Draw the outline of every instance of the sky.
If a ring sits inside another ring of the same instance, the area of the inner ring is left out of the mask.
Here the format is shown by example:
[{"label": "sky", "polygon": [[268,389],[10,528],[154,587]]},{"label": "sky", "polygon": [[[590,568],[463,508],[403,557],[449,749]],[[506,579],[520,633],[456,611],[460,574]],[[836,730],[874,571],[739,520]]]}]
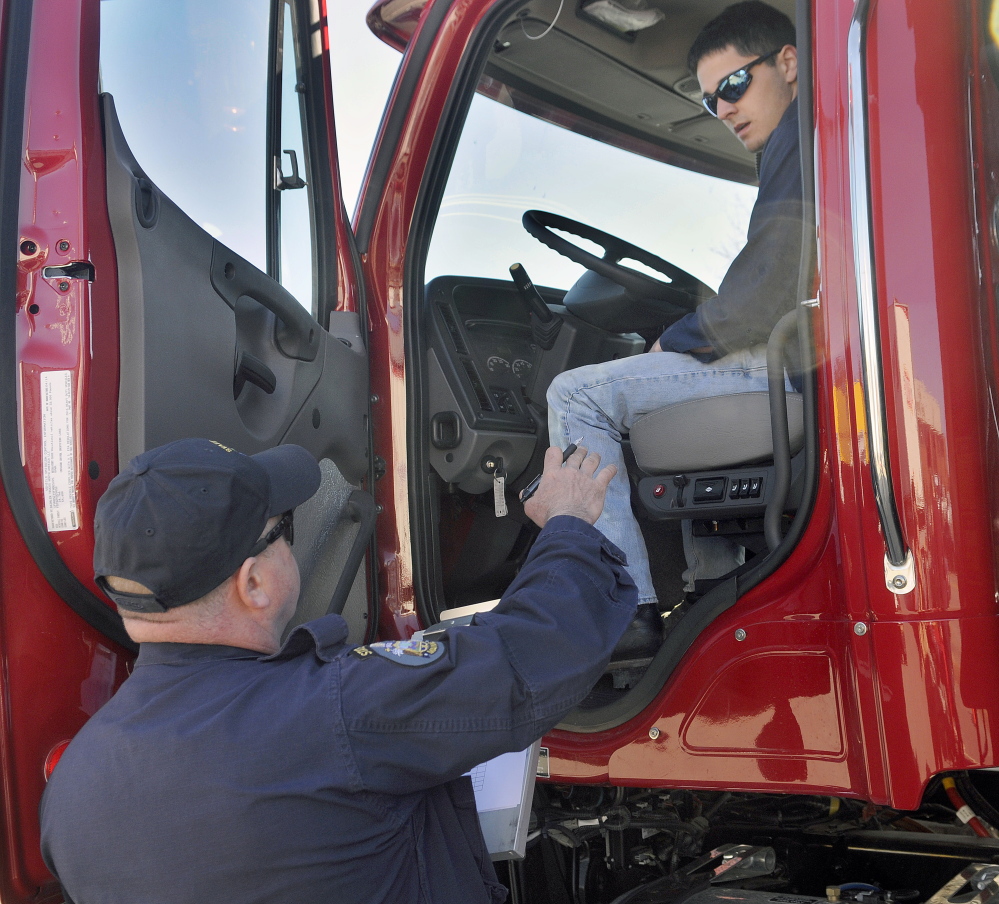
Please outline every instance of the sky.
[{"label": "sky", "polygon": [[328,5],[331,33],[331,63],[341,176],[347,211],[352,214],[377,129],[402,55],[376,38],[368,28],[364,19],[374,0],[330,0]]}]

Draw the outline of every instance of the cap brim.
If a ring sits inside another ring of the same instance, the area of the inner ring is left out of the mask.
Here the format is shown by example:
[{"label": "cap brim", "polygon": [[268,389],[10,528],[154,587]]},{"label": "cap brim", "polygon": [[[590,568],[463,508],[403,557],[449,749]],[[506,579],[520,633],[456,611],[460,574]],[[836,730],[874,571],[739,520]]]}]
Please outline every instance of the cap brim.
[{"label": "cap brim", "polygon": [[284,444],[251,456],[268,474],[270,482],[269,518],[301,505],[315,494],[321,482],[321,471],[313,455],[301,446],[290,444]]}]

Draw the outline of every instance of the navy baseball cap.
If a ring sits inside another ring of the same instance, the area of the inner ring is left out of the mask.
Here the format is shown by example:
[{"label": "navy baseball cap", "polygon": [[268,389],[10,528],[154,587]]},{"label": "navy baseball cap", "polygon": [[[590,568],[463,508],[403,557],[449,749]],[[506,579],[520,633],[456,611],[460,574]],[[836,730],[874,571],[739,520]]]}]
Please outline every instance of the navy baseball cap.
[{"label": "navy baseball cap", "polygon": [[[269,518],[287,512],[309,499],[320,486],[321,472],[313,455],[299,445],[283,445],[249,456],[214,441],[203,439],[181,439],[138,455],[111,482],[96,507],[94,567],[98,584],[120,608],[140,612],[160,612],[198,600],[234,574],[256,545]],[[117,592],[106,584],[108,575],[128,579],[149,588],[150,595]]]}]

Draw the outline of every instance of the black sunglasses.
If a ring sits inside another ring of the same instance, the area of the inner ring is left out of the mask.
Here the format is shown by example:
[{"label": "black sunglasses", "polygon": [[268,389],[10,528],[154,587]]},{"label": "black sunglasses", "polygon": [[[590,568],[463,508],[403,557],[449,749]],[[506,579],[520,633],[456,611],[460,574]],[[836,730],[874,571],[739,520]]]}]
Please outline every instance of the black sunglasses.
[{"label": "black sunglasses", "polygon": [[713,116],[717,117],[717,106],[719,97],[729,103],[735,103],[745,94],[752,80],[752,76],[749,70],[775,56],[781,49],[777,49],[752,61],[747,65],[733,72],[721,80],[715,92],[711,94],[705,94],[702,98],[702,103],[707,111]]},{"label": "black sunglasses", "polygon": [[274,527],[264,536],[258,540],[248,554],[247,558],[258,556],[269,546],[276,542],[282,535],[286,536],[288,544],[292,545],[294,541],[294,525],[293,521],[294,511],[290,510],[284,514]]}]

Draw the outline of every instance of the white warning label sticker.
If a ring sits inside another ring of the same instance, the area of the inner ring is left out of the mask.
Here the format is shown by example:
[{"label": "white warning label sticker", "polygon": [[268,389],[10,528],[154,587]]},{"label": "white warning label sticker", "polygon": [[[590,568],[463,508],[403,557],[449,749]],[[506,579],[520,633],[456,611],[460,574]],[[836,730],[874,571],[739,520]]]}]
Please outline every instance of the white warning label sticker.
[{"label": "white warning label sticker", "polygon": [[72,371],[41,372],[42,434],[42,456],[45,511],[48,532],[53,532],[79,529],[75,458]]}]

